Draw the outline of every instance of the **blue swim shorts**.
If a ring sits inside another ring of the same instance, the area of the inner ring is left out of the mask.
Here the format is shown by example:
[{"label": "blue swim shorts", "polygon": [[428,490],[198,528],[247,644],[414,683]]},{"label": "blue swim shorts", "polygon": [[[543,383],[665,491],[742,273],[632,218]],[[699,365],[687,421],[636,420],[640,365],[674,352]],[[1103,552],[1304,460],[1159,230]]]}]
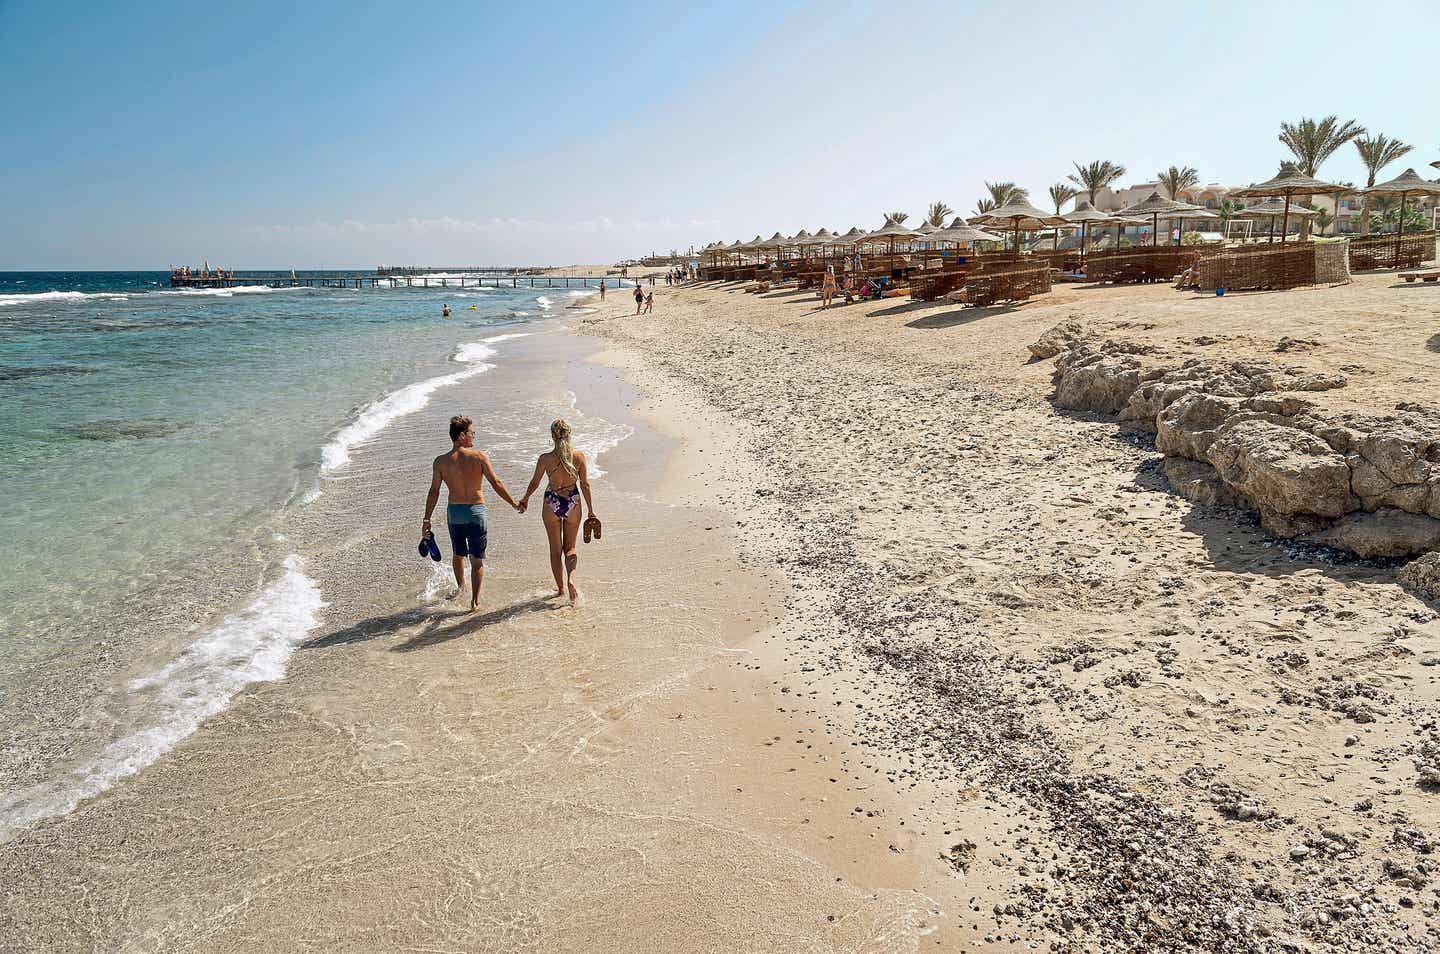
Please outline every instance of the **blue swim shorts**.
[{"label": "blue swim shorts", "polygon": [[468,557],[482,562],[486,552],[488,540],[488,523],[486,506],[482,504],[452,504],[447,505],[448,527],[453,553],[457,557]]}]

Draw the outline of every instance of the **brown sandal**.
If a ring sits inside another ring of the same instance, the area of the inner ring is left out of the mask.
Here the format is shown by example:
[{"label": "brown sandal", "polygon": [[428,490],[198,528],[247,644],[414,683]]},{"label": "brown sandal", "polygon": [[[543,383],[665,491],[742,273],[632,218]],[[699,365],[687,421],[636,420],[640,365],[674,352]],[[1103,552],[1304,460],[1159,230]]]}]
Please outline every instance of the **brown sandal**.
[{"label": "brown sandal", "polygon": [[602,530],[601,522],[597,518],[592,515],[585,520],[583,526],[583,541],[587,543],[591,542],[592,534],[595,541],[601,540]]}]

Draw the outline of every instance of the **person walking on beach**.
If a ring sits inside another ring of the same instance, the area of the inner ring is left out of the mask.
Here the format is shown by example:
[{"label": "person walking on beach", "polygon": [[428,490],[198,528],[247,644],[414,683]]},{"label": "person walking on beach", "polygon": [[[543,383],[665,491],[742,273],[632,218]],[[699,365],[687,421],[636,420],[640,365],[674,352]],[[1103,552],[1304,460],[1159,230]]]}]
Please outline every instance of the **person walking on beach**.
[{"label": "person walking on beach", "polygon": [[421,534],[431,533],[431,515],[437,503],[442,482],[448,487],[447,521],[453,554],[453,567],[458,597],[464,588],[464,564],[467,556],[471,564],[471,610],[478,608],[484,570],[484,558],[488,543],[488,517],[483,495],[483,483],[488,479],[498,495],[519,512],[523,512],[522,506],[516,502],[495,472],[487,455],[474,449],[473,423],[469,417],[458,415],[450,419],[449,430],[452,446],[450,451],[435,458],[432,465],[432,478],[427,497]]},{"label": "person walking on beach", "polygon": [[651,314],[653,307],[653,291],[646,293],[644,304],[644,314]]},{"label": "person walking on beach", "polygon": [[578,562],[576,543],[582,523],[580,497],[593,519],[595,514],[588,477],[587,458],[584,452],[572,449],[570,424],[558,418],[550,427],[553,449],[539,456],[530,483],[518,506],[519,513],[524,513],[542,478],[548,478],[548,484],[543,496],[544,507],[542,517],[548,540],[551,567],[557,587],[556,596],[568,594],[571,605],[576,602],[579,592],[575,584],[575,574]]},{"label": "person walking on beach", "polygon": [[603,279],[600,284],[600,297],[603,303],[606,297],[606,283]]},{"label": "person walking on beach", "polygon": [[837,284],[833,266],[828,265],[822,282],[821,294],[822,298],[822,308],[829,308],[832,304],[837,291]]},{"label": "person walking on beach", "polygon": [[633,296],[636,303],[636,316],[640,315],[644,301],[644,294],[640,286],[637,281],[634,291]]}]

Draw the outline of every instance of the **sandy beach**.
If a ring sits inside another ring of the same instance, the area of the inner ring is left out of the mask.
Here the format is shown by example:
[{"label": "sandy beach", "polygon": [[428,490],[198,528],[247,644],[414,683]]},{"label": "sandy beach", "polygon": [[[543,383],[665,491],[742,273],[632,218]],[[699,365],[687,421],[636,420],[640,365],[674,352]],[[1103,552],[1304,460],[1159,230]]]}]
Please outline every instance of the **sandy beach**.
[{"label": "sandy beach", "polygon": [[[1418,784],[1411,756],[1435,723],[1437,612],[1395,584],[1395,564],[1277,542],[1244,513],[1192,505],[1165,482],[1150,438],[1104,415],[1066,411],[1053,403],[1055,360],[1033,360],[1027,346],[1064,321],[1163,350],[1271,356],[1286,337],[1312,343],[1279,356],[1315,374],[1347,367],[1352,386],[1319,397],[1378,408],[1435,394],[1440,300],[1373,275],[1342,288],[1204,299],[1163,288],[1068,288],[1017,309],[967,309],[894,300],[818,313],[812,293],[744,294],[737,286],[657,287],[655,314],[637,319],[623,295],[542,336],[526,362],[453,387],[391,435],[356,449],[354,467],[288,520],[327,606],[284,681],[257,685],[139,776],[0,847],[0,930],[16,950],[912,951],[917,950],[1427,950],[1440,929],[1432,867],[1436,796]],[[574,610],[551,598],[537,518],[496,514],[484,607],[476,616],[419,598],[412,538],[429,449],[452,409],[519,382],[574,394],[575,406],[635,431],[603,458],[597,497],[607,536],[581,550],[583,603]],[[1364,710],[1326,704],[1338,690]]]},{"label": "sandy beach", "polygon": [[1412,762],[1435,725],[1437,609],[1396,586],[1395,565],[1274,540],[1244,513],[1196,506],[1171,491],[1149,437],[1099,415],[1065,412],[1052,403],[1054,362],[1033,360],[1026,347],[1061,321],[1182,355],[1281,360],[1298,372],[1344,372],[1348,386],[1309,396],[1336,410],[1386,410],[1436,394],[1440,299],[1376,274],[1343,287],[1215,299],[1153,287],[1067,287],[1020,308],[973,309],[895,300],[817,312],[813,293],[744,294],[738,286],[706,286],[658,296],[653,318],[596,316],[594,329],[648,356],[636,374],[647,392],[672,390],[739,423],[757,472],[727,482],[719,500],[743,520],[741,551],[782,568],[791,585],[783,654],[768,660],[775,685],[809,702],[835,732],[855,737],[859,767],[906,798],[908,829],[928,833],[908,849],[955,862],[955,876],[982,899],[946,913],[990,936],[1082,950],[1429,949],[1440,925],[1430,869],[1437,806]]}]

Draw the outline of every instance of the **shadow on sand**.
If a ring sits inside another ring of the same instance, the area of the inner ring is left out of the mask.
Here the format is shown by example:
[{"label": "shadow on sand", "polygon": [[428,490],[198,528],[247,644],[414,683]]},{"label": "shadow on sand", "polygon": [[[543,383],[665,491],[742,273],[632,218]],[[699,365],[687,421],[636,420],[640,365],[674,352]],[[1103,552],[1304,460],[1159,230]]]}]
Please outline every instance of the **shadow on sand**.
[{"label": "shadow on sand", "polygon": [[535,597],[524,602],[477,614],[451,612],[437,618],[429,625],[405,641],[391,648],[390,652],[409,652],[434,646],[466,635],[488,626],[522,615],[556,607],[559,596]]},{"label": "shadow on sand", "polygon": [[947,311],[918,318],[907,323],[907,327],[922,329],[941,329],[959,326],[987,318],[1015,312],[1019,306],[1011,304],[999,306],[974,306],[960,307]]},{"label": "shadow on sand", "polygon": [[341,629],[303,641],[297,648],[301,650],[324,649],[387,637],[418,625],[422,629],[390,650],[398,652],[410,651],[450,640],[506,619],[554,606],[559,597],[536,598],[517,604],[477,614],[471,614],[453,605],[431,608],[421,607],[408,609],[391,615],[370,618]]}]

